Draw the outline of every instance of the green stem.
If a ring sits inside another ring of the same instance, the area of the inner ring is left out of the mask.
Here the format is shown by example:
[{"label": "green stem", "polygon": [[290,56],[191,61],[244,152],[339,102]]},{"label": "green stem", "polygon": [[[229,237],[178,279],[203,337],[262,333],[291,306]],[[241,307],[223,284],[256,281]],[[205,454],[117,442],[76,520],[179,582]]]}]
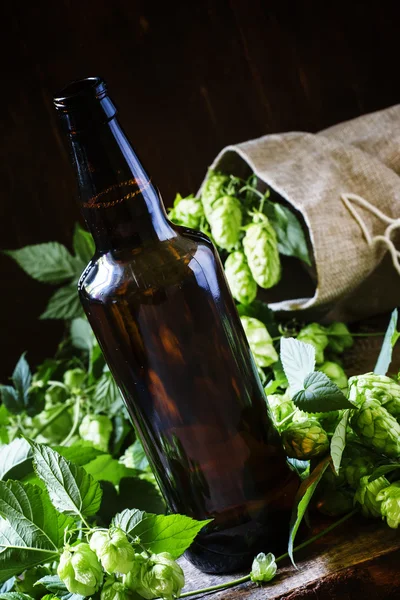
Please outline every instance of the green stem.
[{"label": "green stem", "polygon": [[[197,590],[191,591],[181,594],[180,598],[182,598],[196,595],[220,590],[238,585],[246,582],[250,580],[250,574],[240,578],[224,583]],[[293,552],[296,552],[306,547],[342,524],[358,512],[358,509],[355,509],[319,533],[294,548]],[[289,557],[288,552],[276,558],[275,562],[277,563]]]},{"label": "green stem", "polygon": [[76,429],[78,428],[80,416],[80,402],[81,398],[78,396],[75,402],[75,415],[73,424],[71,430],[65,439],[61,442],[60,446],[65,446],[71,439],[75,433]]},{"label": "green stem", "polygon": [[36,430],[33,435],[29,437],[34,440],[35,439],[44,431],[56,420],[58,419],[61,414],[62,414],[73,405],[73,402],[66,402],[59,410],[54,413],[52,417],[43,424],[40,428]]}]

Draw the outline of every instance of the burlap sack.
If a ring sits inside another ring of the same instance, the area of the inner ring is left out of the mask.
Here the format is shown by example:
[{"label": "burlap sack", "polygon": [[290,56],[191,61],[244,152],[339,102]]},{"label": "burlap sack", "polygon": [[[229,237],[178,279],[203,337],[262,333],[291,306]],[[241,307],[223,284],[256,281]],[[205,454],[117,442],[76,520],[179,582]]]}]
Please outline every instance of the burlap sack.
[{"label": "burlap sack", "polygon": [[[226,147],[217,157],[211,167],[233,175],[244,176],[251,170],[303,216],[313,253],[316,285],[315,293],[299,298],[294,287],[296,279],[283,271],[283,278],[288,294],[281,301],[269,304],[275,310],[301,310],[302,314],[348,321],[366,317],[389,310],[400,304],[400,266],[393,266],[399,256],[394,247],[383,239],[373,240],[374,236],[385,236],[394,240],[400,214],[400,104],[335,126],[315,134],[296,132],[263,136],[258,139]],[[342,194],[356,194],[362,200],[355,199],[344,202]],[[382,212],[377,216],[373,214],[374,206]],[[297,269],[303,269],[299,261]],[[392,220],[394,224],[386,231]]]}]

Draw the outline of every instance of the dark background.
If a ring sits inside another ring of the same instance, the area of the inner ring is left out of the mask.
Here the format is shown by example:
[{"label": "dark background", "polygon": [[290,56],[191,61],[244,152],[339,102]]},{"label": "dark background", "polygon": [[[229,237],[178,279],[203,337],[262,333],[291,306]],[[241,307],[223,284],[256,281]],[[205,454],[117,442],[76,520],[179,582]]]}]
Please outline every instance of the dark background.
[{"label": "dark background", "polygon": [[[400,11],[397,2],[359,2],[335,3],[288,0],[279,2],[227,0],[173,2],[139,2],[135,0],[59,0],[50,2],[9,2],[2,10],[3,65],[2,72],[1,187],[0,248],[13,249],[28,244],[54,240],[70,245],[73,225],[79,218],[72,175],[52,106],[52,95],[71,80],[86,76],[101,75],[108,81],[110,94],[119,108],[120,121],[163,194],[166,205],[170,205],[177,191],[183,194],[196,191],[210,162],[223,146],[274,132],[293,130],[315,131],[346,119],[397,103],[400,97],[399,52]],[[27,278],[12,260],[2,255],[0,259],[1,281],[0,312],[1,349],[0,376],[5,383],[21,351],[28,350],[28,360],[33,364],[54,352],[64,327],[61,322],[37,320],[53,288]]]}]

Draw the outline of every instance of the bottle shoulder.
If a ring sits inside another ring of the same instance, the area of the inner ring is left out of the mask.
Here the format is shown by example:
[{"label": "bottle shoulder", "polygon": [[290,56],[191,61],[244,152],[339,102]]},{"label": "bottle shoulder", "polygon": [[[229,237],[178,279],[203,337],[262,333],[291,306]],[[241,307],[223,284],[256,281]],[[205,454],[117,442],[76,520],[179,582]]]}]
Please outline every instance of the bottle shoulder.
[{"label": "bottle shoulder", "polygon": [[193,230],[178,228],[176,237],[163,241],[157,241],[140,248],[113,250],[99,254],[95,254],[83,273],[79,281],[78,288],[81,295],[87,298],[103,298],[110,295],[121,294],[138,289],[156,288],[160,286],[173,285],[186,278],[197,268],[204,268],[208,272],[218,270],[218,260],[215,248],[209,238],[203,234]]}]

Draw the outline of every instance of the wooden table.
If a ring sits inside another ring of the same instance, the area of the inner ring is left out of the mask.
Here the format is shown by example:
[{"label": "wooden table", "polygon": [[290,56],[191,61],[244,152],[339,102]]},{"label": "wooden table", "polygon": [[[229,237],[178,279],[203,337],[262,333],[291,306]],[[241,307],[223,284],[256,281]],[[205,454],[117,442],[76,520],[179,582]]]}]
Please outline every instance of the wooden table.
[{"label": "wooden table", "polygon": [[[320,600],[387,600],[400,598],[400,531],[392,530],[380,521],[369,521],[358,515],[296,554],[297,571],[287,560],[280,564],[275,579],[264,586],[258,586],[251,582],[242,584],[236,587],[204,595],[193,596],[193,598],[207,597],[213,600],[279,600],[303,600],[307,599]],[[208,575],[200,572],[183,558],[181,564],[185,571],[187,584],[183,592],[211,586],[240,577],[247,573],[225,576]]]}]

